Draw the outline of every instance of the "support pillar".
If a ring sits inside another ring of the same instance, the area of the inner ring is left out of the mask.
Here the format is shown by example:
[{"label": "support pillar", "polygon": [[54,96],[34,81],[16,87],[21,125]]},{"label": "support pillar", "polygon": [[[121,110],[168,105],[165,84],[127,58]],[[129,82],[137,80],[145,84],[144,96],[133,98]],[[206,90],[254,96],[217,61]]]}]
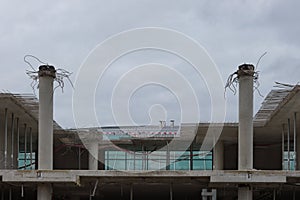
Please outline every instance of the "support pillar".
[{"label": "support pillar", "polygon": [[11,152],[10,159],[11,157],[10,163],[11,161],[10,165],[11,164],[10,168],[13,169],[14,169],[15,162],[14,161],[14,155],[15,143],[15,139],[14,134],[15,136],[14,125],[14,113],[12,113],[11,128]]},{"label": "support pillar", "polygon": [[4,168],[7,169],[7,159],[8,151],[7,153],[8,149],[8,112],[6,107],[5,110],[5,118],[4,133],[5,137],[4,142]]},{"label": "support pillar", "polygon": [[294,142],[293,145],[294,161],[294,170],[297,170],[297,159],[298,161],[297,157],[296,148],[297,150],[297,145],[296,140],[297,142],[297,137],[296,133],[297,135],[296,126],[296,113],[292,113],[294,114],[293,117],[293,126],[294,124],[293,129],[293,137],[294,135],[293,142]]},{"label": "support pillar", "polygon": [[[237,73],[239,82],[239,120],[238,143],[238,170],[253,170],[253,86],[254,66],[250,64],[244,64],[239,66]],[[238,189],[238,200],[252,200],[252,190],[250,186],[240,186]]]},{"label": "support pillar", "polygon": [[[54,95],[53,86],[53,82],[56,75],[56,69],[52,66],[47,65],[43,65],[39,67],[38,77],[39,75],[39,120],[38,151],[38,170],[53,170],[53,93]],[[52,200],[52,188],[51,184],[40,184],[37,188],[37,200]]]},{"label": "support pillar", "polygon": [[[3,122],[4,120],[4,115],[2,116],[1,114],[0,116],[0,169],[4,169],[4,139],[5,141],[4,134],[4,126]],[[2,195],[2,190],[1,193]],[[1,111],[0,113],[2,113]]]},{"label": "support pillar", "polygon": [[144,145],[142,145],[142,170],[147,170],[147,165],[146,167],[147,163],[147,161],[146,158],[147,160],[146,153],[146,149]]},{"label": "support pillar", "polygon": [[[213,170],[223,170],[224,168],[224,142],[220,140],[218,140],[218,141],[215,145],[213,149]],[[217,191],[219,191],[219,189],[213,189],[212,192],[212,199],[215,200],[216,200],[217,196]]]},{"label": "support pillar", "polygon": [[223,170],[224,168],[224,145],[223,141],[221,141],[219,140],[215,145],[213,151],[213,170]]},{"label": "support pillar", "polygon": [[91,141],[89,144],[89,149],[88,147],[89,153],[89,170],[98,170],[98,142],[96,141]]},{"label": "support pillar", "polygon": [[251,170],[253,167],[253,83],[254,65],[244,64],[239,67],[238,73],[239,87],[239,119],[238,148],[239,152],[238,161],[238,166],[239,170]]},{"label": "support pillar", "polygon": [[20,138],[20,131],[19,122],[19,118],[16,118],[16,130],[15,145],[15,151],[14,156],[15,154],[14,159],[15,167],[13,168],[18,169],[19,157],[20,147],[19,140],[20,142],[19,136]]},{"label": "support pillar", "polygon": [[78,169],[81,170],[81,148],[79,145],[78,150]]},{"label": "support pillar", "polygon": [[23,152],[24,158],[24,168],[22,169],[26,169],[27,157],[27,125],[25,122],[24,127],[24,154]]},{"label": "support pillar", "polygon": [[13,144],[12,142],[13,138],[12,125],[13,125],[12,123],[13,119],[10,116],[14,114],[9,112],[6,114],[8,114],[7,125],[7,169],[12,169],[12,158],[11,160]]},{"label": "support pillar", "polygon": [[100,162],[98,168],[100,170],[105,170],[105,150],[103,147],[99,152],[99,160]]},{"label": "support pillar", "polygon": [[101,138],[102,138],[97,132],[93,131],[78,131],[79,136],[87,149],[89,154],[88,155],[88,169],[91,170],[98,170],[99,154],[99,145],[101,142]]},{"label": "support pillar", "polygon": [[134,194],[133,195],[134,190],[133,189],[133,185],[131,185],[130,190],[130,200],[133,200]]},{"label": "support pillar", "polygon": [[170,200],[173,200],[173,186],[174,185],[170,184]]},{"label": "support pillar", "polygon": [[193,170],[194,162],[193,164],[194,160],[193,162],[194,156],[193,147],[193,143],[192,143],[189,148],[190,164],[189,162],[190,166],[190,168],[189,166],[190,170]]},{"label": "support pillar", "polygon": [[292,170],[291,169],[290,162],[291,159],[290,154],[290,120],[288,117],[288,121],[287,125],[288,123],[287,127],[288,125],[287,130],[287,149],[288,153],[287,151],[288,155],[287,157],[288,161],[288,171]]},{"label": "support pillar", "polygon": [[169,145],[169,141],[167,141],[166,157],[166,170],[170,170],[170,152]]},{"label": "support pillar", "polygon": [[298,135],[299,133],[297,131],[297,114],[295,111],[294,116],[294,132],[296,139],[296,170],[299,170],[300,168],[300,136]]},{"label": "support pillar", "polygon": [[253,196],[252,192],[252,189],[248,187],[239,187],[238,192],[238,199],[241,200],[251,200],[253,199],[252,194]]},{"label": "support pillar", "polygon": [[284,164],[284,159],[285,145],[285,135],[284,128],[284,124],[282,124],[282,153],[281,151],[282,155],[282,158],[281,156],[282,160],[282,170],[284,170],[285,169]]},{"label": "support pillar", "polygon": [[29,141],[30,144],[30,148],[29,146],[30,150],[30,169],[33,169],[33,143],[32,145],[33,142],[32,129],[31,127],[29,132],[30,138],[30,143]]},{"label": "support pillar", "polygon": [[12,192],[12,188],[9,188],[9,200],[12,200],[13,195]]},{"label": "support pillar", "polygon": [[39,144],[38,149],[39,153],[38,157],[39,167],[40,170],[53,170],[53,81],[55,77],[55,68],[52,66],[44,65],[39,67],[39,112]]},{"label": "support pillar", "polygon": [[39,184],[37,187],[37,199],[40,200],[52,200],[52,188],[51,184],[46,183],[48,184],[43,183],[45,184]]}]

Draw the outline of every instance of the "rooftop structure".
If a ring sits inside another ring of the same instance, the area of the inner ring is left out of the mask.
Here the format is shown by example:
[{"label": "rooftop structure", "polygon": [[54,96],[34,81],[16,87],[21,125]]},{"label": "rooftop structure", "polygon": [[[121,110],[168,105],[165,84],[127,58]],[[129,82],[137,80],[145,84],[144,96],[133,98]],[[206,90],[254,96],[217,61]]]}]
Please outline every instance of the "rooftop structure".
[{"label": "rooftop structure", "polygon": [[[300,138],[299,134],[300,126],[300,119],[297,115],[300,111],[300,85],[272,90],[265,99],[260,109],[253,119],[253,147],[251,147],[253,155],[253,168],[239,168],[239,123],[212,124],[208,123],[186,124],[159,124],[155,126],[99,127],[76,129],[63,129],[53,120],[53,169],[41,169],[38,157],[40,153],[39,148],[39,102],[33,95],[0,93],[0,171],[1,199],[58,199],[131,199],[237,199],[241,199],[251,197],[251,199],[300,199],[300,152]],[[213,149],[202,146],[208,127],[216,130],[222,127],[221,137],[216,141]],[[93,149],[92,154],[86,149]],[[39,191],[42,196],[38,197]]]}]

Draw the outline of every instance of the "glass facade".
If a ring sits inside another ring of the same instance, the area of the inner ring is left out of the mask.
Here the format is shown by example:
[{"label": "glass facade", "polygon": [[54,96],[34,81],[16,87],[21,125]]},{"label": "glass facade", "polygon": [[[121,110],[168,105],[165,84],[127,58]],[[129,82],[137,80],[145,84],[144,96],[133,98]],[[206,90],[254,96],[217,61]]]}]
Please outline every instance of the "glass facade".
[{"label": "glass facade", "polygon": [[157,151],[150,153],[137,152],[113,151],[105,151],[105,169],[108,170],[212,170],[212,152],[196,151],[170,151],[169,154],[165,151]]},{"label": "glass facade", "polygon": [[284,160],[283,166],[283,170],[295,170],[295,153],[291,151],[290,152],[290,158],[288,158],[288,151],[285,151],[283,156],[284,156],[283,162]]},{"label": "glass facade", "polygon": [[35,152],[30,153],[26,153],[26,154],[22,152],[21,151],[18,155],[18,169],[28,170],[33,169],[35,169]]}]

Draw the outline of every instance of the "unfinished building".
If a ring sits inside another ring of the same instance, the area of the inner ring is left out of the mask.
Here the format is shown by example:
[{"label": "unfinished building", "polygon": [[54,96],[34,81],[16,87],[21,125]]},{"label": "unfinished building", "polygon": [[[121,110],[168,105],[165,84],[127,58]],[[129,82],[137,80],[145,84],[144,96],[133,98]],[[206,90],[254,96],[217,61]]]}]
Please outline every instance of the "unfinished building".
[{"label": "unfinished building", "polygon": [[[143,199],[185,199],[189,200],[200,199],[229,199],[255,199],[259,200],[278,199],[300,199],[300,152],[300,137],[297,131],[300,127],[300,117],[296,117],[300,110],[300,85],[273,90],[267,95],[260,109],[253,119],[253,65],[243,65],[238,69],[239,87],[239,123],[210,124],[206,123],[176,125],[173,121],[169,123],[163,122],[157,126],[113,127],[99,127],[64,130],[53,119],[53,79],[55,75],[55,69],[50,66],[41,66],[39,70],[40,83],[39,88],[39,102],[33,95],[4,93],[0,94],[0,153],[1,199],[81,199],[122,199],[126,200]],[[212,149],[201,148],[206,133],[209,127],[213,129],[223,128],[220,137]],[[84,141],[86,135],[97,136]],[[192,139],[192,143],[186,146],[185,142]],[[171,145],[177,140],[181,145]]]}]

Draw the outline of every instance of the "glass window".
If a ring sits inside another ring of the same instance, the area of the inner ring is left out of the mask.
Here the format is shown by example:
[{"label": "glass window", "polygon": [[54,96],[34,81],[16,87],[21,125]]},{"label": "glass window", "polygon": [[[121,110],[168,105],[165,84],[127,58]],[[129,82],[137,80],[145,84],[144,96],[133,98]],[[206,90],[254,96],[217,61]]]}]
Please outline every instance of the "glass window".
[{"label": "glass window", "polygon": [[35,152],[29,153],[19,152],[18,157],[18,169],[22,169],[26,170],[35,169]]},{"label": "glass window", "polygon": [[285,151],[283,157],[284,157],[283,170],[295,170],[295,156],[296,156],[294,152],[292,151],[290,151],[290,159],[288,159],[288,151]]},{"label": "glass window", "polygon": [[[112,151],[105,151],[105,162],[107,170],[166,170],[167,158],[167,151],[161,151],[153,152],[148,154],[140,152],[134,152]],[[212,152],[207,152],[193,151],[191,156],[189,151],[170,151],[170,165],[169,170],[191,170],[190,167],[192,161],[193,165],[193,170],[212,170]]]}]

